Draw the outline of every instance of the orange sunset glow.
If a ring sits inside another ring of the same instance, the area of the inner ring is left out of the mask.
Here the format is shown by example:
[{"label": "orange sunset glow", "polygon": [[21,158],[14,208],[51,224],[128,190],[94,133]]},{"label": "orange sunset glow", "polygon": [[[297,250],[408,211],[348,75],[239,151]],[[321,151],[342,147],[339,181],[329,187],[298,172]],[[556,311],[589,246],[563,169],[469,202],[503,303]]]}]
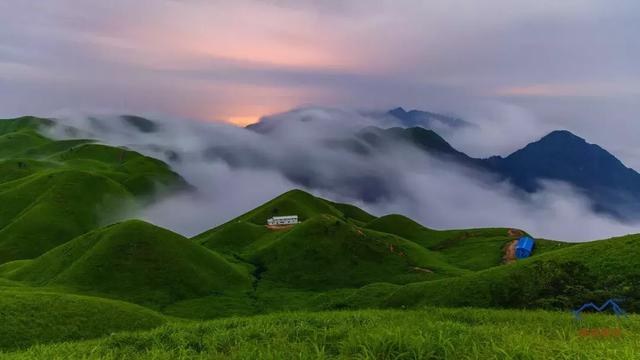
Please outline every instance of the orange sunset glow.
[{"label": "orange sunset glow", "polygon": [[[572,2],[537,3],[532,1],[514,8],[501,0],[492,5],[455,0],[453,6],[448,2],[408,0],[402,7],[393,1],[295,1],[291,0],[185,1],[113,1],[97,3],[81,2],[57,11],[30,0],[1,6],[37,16],[28,17],[33,24],[29,31],[10,31],[22,27],[23,17],[5,16],[6,44],[0,43],[0,71],[0,80],[9,85],[2,95],[4,111],[11,116],[29,112],[49,113],[78,106],[89,109],[113,108],[128,112],[158,112],[204,120],[219,120],[242,126],[256,121],[262,116],[308,105],[367,108],[451,106],[467,97],[542,97],[636,95],[639,81],[629,37],[620,36],[628,22],[610,23],[616,41],[607,41],[602,28],[587,27],[581,18],[602,12],[600,6],[590,5],[578,12]],[[28,102],[23,93],[36,90],[47,94]],[[581,34],[579,42],[553,36],[559,33]],[[495,12],[509,6],[509,16],[497,17]],[[40,44],[49,48],[45,56],[35,49]],[[538,44],[544,48],[537,51],[522,44]],[[551,25],[543,19],[566,19]],[[515,23],[532,28],[512,30]]]},{"label": "orange sunset glow", "polygon": [[261,116],[262,115],[254,115],[252,116],[233,116],[226,119],[225,120],[230,123],[235,125],[244,127],[245,126],[258,122]]}]

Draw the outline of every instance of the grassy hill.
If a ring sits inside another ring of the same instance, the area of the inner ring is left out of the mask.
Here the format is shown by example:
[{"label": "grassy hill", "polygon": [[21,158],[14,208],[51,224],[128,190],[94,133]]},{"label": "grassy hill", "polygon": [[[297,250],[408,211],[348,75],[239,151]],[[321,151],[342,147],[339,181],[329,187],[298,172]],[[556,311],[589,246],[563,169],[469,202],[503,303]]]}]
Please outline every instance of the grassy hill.
[{"label": "grassy hill", "polygon": [[640,234],[580,244],[549,252],[508,265],[496,267],[455,278],[411,284],[392,291],[384,302],[386,306],[416,306],[425,305],[493,307],[542,307],[575,308],[584,303],[592,301],[602,303],[610,298],[618,298],[624,302],[624,308],[630,311],[640,311],[640,261],[637,256],[637,249],[640,244]]},{"label": "grassy hill", "polygon": [[[0,352],[0,358],[278,358],[292,353],[297,358],[350,358],[381,359],[428,358],[443,359],[532,358],[635,359],[640,330],[635,322],[618,321],[602,315],[588,316],[588,321],[577,324],[568,312],[484,310],[479,308],[537,308],[572,309],[583,303],[618,298],[626,311],[640,312],[639,234],[577,245],[537,238],[533,257],[507,264],[503,260],[505,246],[514,240],[507,228],[432,230],[402,215],[374,216],[352,205],[331,202],[299,190],[290,191],[232,220],[191,239],[138,220],[115,222],[121,208],[135,205],[187,184],[162,162],[125,149],[82,140],[53,141],[37,131],[53,124],[49,119],[21,118],[0,122],[0,254]],[[578,332],[583,327],[620,328],[625,336],[616,339],[586,338]],[[264,226],[269,216],[298,215],[301,223],[281,229]],[[203,322],[195,320],[285,312],[376,308],[396,309],[315,313],[286,313]],[[465,307],[452,310],[432,307]]]},{"label": "grassy hill", "polygon": [[[362,286],[372,282],[406,283],[462,274],[466,271],[450,264],[439,254],[402,237],[368,228],[366,224],[378,221],[375,217],[352,205],[340,204],[318,198],[300,190],[292,190],[249,212],[218,227],[197,236],[192,240],[207,247],[233,256],[254,265],[262,279],[281,286],[315,290]],[[269,229],[264,226],[267,218],[277,215],[295,214],[300,217],[301,223],[291,228],[280,230]]]},{"label": "grassy hill", "polygon": [[157,160],[126,149],[95,144],[90,140],[75,140],[55,141],[42,135],[37,131],[53,125],[53,120],[28,117],[0,121],[0,222],[0,263],[13,260],[33,258],[73,238],[114,220],[122,209],[133,207],[135,203],[146,200],[165,191],[187,187],[185,181],[165,164]]},{"label": "grassy hill", "polygon": [[[403,284],[460,275],[501,265],[503,261],[504,247],[512,240],[506,228],[440,231],[429,229],[404,216],[390,215],[377,218],[351,205],[339,204],[315,197],[300,190],[292,190],[218,227],[197,236],[192,240],[209,248],[254,265],[262,279],[288,287],[319,290],[325,290],[335,288],[358,287],[377,282]],[[301,223],[293,227],[278,230],[268,229],[265,224],[268,217],[288,214],[300,216]],[[548,242],[562,247],[564,243]]]},{"label": "grassy hill", "polygon": [[216,251],[246,255],[251,254],[275,240],[289,230],[287,229],[273,231],[265,228],[267,219],[274,216],[291,215],[298,215],[301,222],[320,215],[329,215],[346,222],[356,225],[361,225],[373,220],[374,216],[352,205],[337,203],[322,199],[300,190],[291,190],[260,206],[228,222],[194,237],[194,241]]},{"label": "grassy hill", "polygon": [[[594,248],[596,243],[576,245],[539,239],[533,257],[510,265],[503,265],[504,247],[513,240],[504,228],[437,231],[429,229],[401,215],[390,215],[377,218],[351,205],[339,204],[318,198],[299,190],[292,190],[239,217],[189,240],[170,232],[139,221],[129,221],[87,233],[52,250],[32,261],[9,262],[0,267],[0,276],[15,283],[111,297],[143,304],[185,317],[216,317],[228,314],[252,314],[277,310],[335,308],[390,307],[431,305],[497,307],[541,307],[568,308],[590,296],[599,299],[608,294],[630,294],[626,289],[634,286],[632,269],[587,266],[574,258],[615,260],[616,253],[604,251],[616,240],[605,241],[605,248]],[[269,229],[264,225],[268,216],[298,214],[302,223],[283,229]],[[612,275],[621,276],[620,286],[607,286],[607,290],[596,294],[595,284],[614,281]],[[585,272],[595,271],[600,282],[589,283]]]},{"label": "grassy hill", "polygon": [[329,215],[320,215],[307,220],[252,254],[250,259],[264,269],[263,278],[276,282],[280,282],[293,287],[313,289],[326,289],[361,286],[373,282],[381,281],[403,283],[454,275],[461,275],[463,271],[447,263],[437,254],[399,237],[393,235],[367,230]]},{"label": "grassy hill", "polygon": [[[509,228],[494,228],[451,230],[440,231],[427,228],[402,215],[392,214],[375,219],[367,224],[366,228],[396,235],[414,242],[430,250],[438,252],[444,256],[448,262],[464,269],[478,271],[503,264],[504,247],[515,238],[509,235]],[[533,256],[549,251],[571,246],[570,243],[540,239],[536,239],[536,249]]]},{"label": "grassy hill", "polygon": [[18,288],[0,288],[0,349],[13,349],[37,344],[95,338],[107,335],[120,331],[128,331],[148,329],[159,326],[165,322],[164,317],[146,308],[128,303],[100,298],[22,289]]},{"label": "grassy hill", "polygon": [[[504,264],[505,247],[514,240],[507,228],[472,229],[439,231],[427,228],[402,215],[390,215],[376,218],[368,214],[356,220],[339,210],[338,206],[300,191],[292,191],[219,227],[197,236],[193,241],[226,254],[230,258],[253,265],[257,279],[254,296],[256,304],[269,312],[278,307],[276,303],[289,304],[279,309],[320,309],[317,300],[325,296],[325,308],[400,307],[424,305],[571,309],[589,301],[603,301],[611,297],[640,298],[637,292],[640,277],[636,270],[634,237],[608,240],[584,244],[573,244],[537,238],[533,257],[510,264]],[[273,231],[262,225],[274,208],[285,208],[284,214],[302,214],[303,222],[288,229]],[[635,300],[627,300],[625,307],[634,310],[638,305]]]},{"label": "grassy hill", "polygon": [[[343,220],[358,223],[363,223],[375,219],[375,217],[352,205],[335,203],[312,195],[301,190],[291,190],[231,221],[234,222],[242,221],[260,225],[265,225],[267,219],[274,216],[293,215],[298,215],[300,221],[304,221],[316,215],[325,214],[334,216]],[[198,236],[197,239],[206,236],[207,232]]]},{"label": "grassy hill", "polygon": [[36,286],[44,286],[68,288],[78,291],[122,299],[155,307],[185,299],[204,296],[211,294],[250,288],[251,278],[244,269],[229,263],[219,255],[177,234],[141,221],[127,221],[90,232],[58,247],[12,271],[8,276],[11,279],[24,282]]},{"label": "grassy hill", "polygon": [[98,226],[123,205],[133,205],[134,197],[119,184],[103,176],[76,170],[54,170],[52,171],[41,171],[33,175],[6,183],[0,184],[0,202],[4,204],[0,211],[0,262],[18,259],[33,258],[56,246]]}]

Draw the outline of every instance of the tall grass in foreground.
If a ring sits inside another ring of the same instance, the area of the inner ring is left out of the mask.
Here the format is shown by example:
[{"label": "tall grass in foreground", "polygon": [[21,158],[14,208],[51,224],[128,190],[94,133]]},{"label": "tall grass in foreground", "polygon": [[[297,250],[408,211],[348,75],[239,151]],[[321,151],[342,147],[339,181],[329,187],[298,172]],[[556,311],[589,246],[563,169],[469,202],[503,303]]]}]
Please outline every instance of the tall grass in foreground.
[{"label": "tall grass in foreground", "polygon": [[[2,359],[120,359],[124,358],[165,359],[363,359],[638,359],[640,355],[640,317],[634,315],[626,319],[617,319],[611,315],[585,315],[585,320],[578,322],[568,313],[537,311],[426,308],[422,310],[373,310],[317,313],[286,313],[244,318],[235,318],[195,323],[172,323],[150,331],[133,333],[119,333],[98,340],[35,346],[24,351],[0,354]],[[578,331],[582,328],[621,328],[620,336],[584,336]]]}]

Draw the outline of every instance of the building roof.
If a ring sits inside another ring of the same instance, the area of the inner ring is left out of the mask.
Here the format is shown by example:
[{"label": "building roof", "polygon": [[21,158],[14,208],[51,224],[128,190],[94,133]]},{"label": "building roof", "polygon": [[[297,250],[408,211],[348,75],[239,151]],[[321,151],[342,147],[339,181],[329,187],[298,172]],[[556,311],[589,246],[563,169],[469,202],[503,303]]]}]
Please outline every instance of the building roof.
[{"label": "building roof", "polygon": [[275,220],[281,219],[285,219],[298,218],[298,215],[288,215],[286,216],[276,216],[269,218]]}]

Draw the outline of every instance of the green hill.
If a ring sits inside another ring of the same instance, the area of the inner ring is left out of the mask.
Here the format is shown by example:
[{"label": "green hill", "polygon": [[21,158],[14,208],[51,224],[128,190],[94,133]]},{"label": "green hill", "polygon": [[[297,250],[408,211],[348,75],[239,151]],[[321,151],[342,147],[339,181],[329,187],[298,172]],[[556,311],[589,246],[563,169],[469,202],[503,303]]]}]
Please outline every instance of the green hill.
[{"label": "green hill", "polygon": [[[505,247],[515,239],[506,228],[494,228],[439,231],[427,228],[402,215],[390,215],[377,218],[370,215],[354,220],[333,204],[299,191],[292,191],[194,239],[202,244],[225,253],[230,257],[253,264],[256,268],[258,301],[273,306],[274,299],[292,304],[293,308],[307,308],[313,304],[312,297],[322,292],[346,289],[340,293],[329,295],[328,308],[392,307],[429,305],[448,306],[572,308],[583,303],[618,296],[640,298],[636,292],[639,277],[635,267],[633,237],[578,244],[539,239],[532,257],[512,264],[504,264]],[[286,209],[286,214],[304,214],[302,223],[283,230],[270,230],[263,225],[270,210],[279,206]],[[630,310],[638,306],[634,301],[628,301]],[[310,293],[295,292],[290,289],[300,289]],[[626,266],[615,265],[620,261]]]},{"label": "green hill", "polygon": [[[516,238],[509,236],[509,228],[488,228],[439,231],[427,228],[402,215],[392,214],[375,219],[367,224],[366,228],[396,235],[412,241],[432,251],[436,251],[444,256],[448,262],[461,268],[477,271],[501,265],[503,263],[504,249],[507,244]],[[570,243],[540,239],[536,239],[536,249],[532,256],[536,256],[545,252],[571,246]]]},{"label": "green hill", "polygon": [[[506,228],[439,231],[427,228],[406,217],[399,215],[390,215],[377,218],[352,205],[338,204],[318,198],[300,190],[292,190],[263,205],[220,226],[195,237],[193,241],[225,254],[231,259],[239,260],[253,264],[261,281],[280,286],[320,291],[336,288],[355,288],[372,283],[382,282],[400,284],[461,275],[501,265],[503,260],[505,246],[513,240]],[[277,230],[265,227],[266,219],[272,215],[299,215],[302,222],[295,226]],[[542,246],[546,249],[561,248],[564,243],[548,242],[557,246]]]},{"label": "green hill", "polygon": [[109,214],[113,213],[126,204],[133,205],[134,197],[119,184],[101,175],[75,170],[44,171],[12,182],[0,184],[0,202],[5,205],[0,208],[0,262],[12,260],[33,258],[70,239],[99,226],[101,222],[107,219]]},{"label": "green hill", "polygon": [[300,221],[304,221],[316,215],[325,214],[331,215],[347,221],[351,221],[362,222],[374,219],[375,217],[352,205],[334,203],[314,196],[306,192],[295,189],[287,192],[235,219],[232,221],[244,221],[259,225],[265,225],[267,219],[274,216],[291,215],[298,215]]},{"label": "green hill", "polygon": [[275,232],[265,228],[267,219],[274,216],[291,215],[297,215],[302,222],[316,216],[324,214],[329,215],[350,223],[360,225],[375,219],[375,217],[352,205],[331,202],[314,196],[301,190],[291,190],[260,206],[228,222],[194,237],[193,240],[209,248],[218,251],[248,254],[254,251],[287,232],[286,229]]},{"label": "green hill", "polygon": [[249,254],[263,246],[270,243],[288,231],[288,229],[277,231],[268,230],[264,225],[258,225],[253,223],[241,221],[233,221],[198,236],[194,238],[194,241],[208,248],[225,253],[245,254]]},{"label": "green hill", "polygon": [[52,120],[28,117],[0,121],[0,223],[0,263],[13,260],[33,258],[61,244],[117,218],[122,210],[132,208],[136,202],[148,200],[165,192],[186,187],[185,181],[165,164],[157,160],[126,149],[95,144],[90,140],[72,140],[56,141],[41,135],[38,130],[54,125]]},{"label": "green hill", "polygon": [[321,215],[309,219],[252,254],[249,259],[258,264],[264,270],[263,279],[282,283],[295,287],[311,289],[325,289],[360,286],[373,282],[390,282],[403,283],[454,275],[461,275],[463,271],[447,263],[437,254],[399,237],[389,234],[367,230],[329,215]]},{"label": "green hill", "polygon": [[575,308],[586,302],[603,302],[610,298],[623,299],[625,309],[632,311],[640,311],[640,261],[637,250],[640,245],[640,234],[579,244],[548,252],[504,266],[500,266],[454,278],[410,284],[386,294],[388,297],[385,301],[386,306],[417,306],[422,305],[496,307],[532,307]]},{"label": "green hill", "polygon": [[500,265],[503,261],[504,248],[513,238],[508,235],[508,228],[495,228],[439,231],[427,228],[404,216],[395,214],[381,217],[367,224],[367,228],[397,235],[414,242],[430,250],[439,252],[452,264],[465,269],[474,270],[480,270]]},{"label": "green hill", "polygon": [[[527,282],[555,281],[567,272],[575,276],[580,268],[571,268],[571,260],[547,264],[547,259],[584,246],[541,239],[537,240],[533,256],[527,260],[520,260],[514,265],[504,265],[505,247],[515,239],[506,228],[494,228],[439,231],[427,228],[406,217],[399,215],[389,215],[378,218],[360,211],[357,207],[335,204],[298,190],[287,193],[231,221],[194,238],[196,242],[222,253],[232,260],[252,264],[257,279],[254,296],[258,305],[271,309],[278,306],[273,302],[290,303],[282,309],[316,307],[314,297],[323,292],[345,289],[328,297],[328,308],[336,307],[407,306],[426,304],[466,306],[521,306],[565,308],[572,306],[569,301],[553,303],[555,298],[568,295],[560,293],[534,293],[531,302],[526,304],[522,298],[510,298],[495,288],[508,288],[499,284],[503,276],[509,284],[521,280],[512,280],[527,275]],[[271,214],[298,214],[303,220],[300,224],[284,229],[272,230],[263,225]],[[518,271],[522,265],[538,259],[544,263],[533,271]],[[628,284],[629,278],[617,271],[595,269],[603,275],[618,274],[625,277],[624,284]],[[594,251],[589,255],[580,255],[586,258],[606,255],[602,252]],[[570,296],[576,302],[578,297]]]},{"label": "green hill", "polygon": [[[515,239],[507,228],[432,230],[402,215],[374,216],[352,205],[330,202],[299,190],[290,191],[232,220],[190,239],[136,219],[114,223],[123,208],[136,206],[187,184],[162,162],[123,148],[98,144],[90,140],[52,140],[37,132],[54,122],[31,117],[0,121],[0,352],[1,358],[280,358],[292,353],[298,358],[494,358],[535,358],[553,358],[561,348],[563,358],[636,358],[638,326],[599,315],[589,315],[589,326],[618,326],[625,336],[611,340],[599,338],[584,339],[569,312],[483,310],[478,308],[535,308],[572,309],[586,302],[601,303],[610,298],[619,299],[627,312],[640,312],[640,234],[576,245],[537,238],[533,257],[509,263],[502,261],[506,246]],[[284,227],[265,227],[269,216],[298,215],[301,223]],[[372,310],[287,314],[282,312],[371,308],[403,308],[403,310]],[[154,131],[153,123],[129,118],[140,131]],[[203,323],[194,320],[230,316],[246,317]],[[276,312],[280,313],[251,318],[245,316]],[[465,307],[460,309],[438,309],[433,307]]]},{"label": "green hill", "polygon": [[96,230],[79,237],[56,248],[17,269],[13,269],[8,276],[12,280],[22,281],[35,286],[43,286],[67,288],[82,292],[123,299],[156,307],[185,299],[250,288],[251,278],[244,269],[229,263],[217,254],[177,234],[141,221],[127,221]]},{"label": "green hill", "polygon": [[92,297],[37,291],[26,291],[22,289],[13,289],[1,288],[0,293],[0,349],[13,349],[38,344],[94,338],[103,336],[120,331],[128,331],[148,329],[159,326],[165,322],[162,316],[146,308],[123,302]]},{"label": "green hill", "polygon": [[11,119],[0,119],[0,135],[6,134],[27,129],[36,130],[54,125],[54,121],[49,119],[40,118],[31,116],[25,116]]},{"label": "green hill", "polygon": [[[363,227],[367,223],[377,221],[375,217],[352,205],[334,203],[314,196],[300,190],[292,190],[237,218],[197,236],[193,240],[198,243],[254,265],[262,280],[281,286],[314,290],[362,286],[372,282],[404,283],[464,274],[466,271],[448,263],[442,255],[401,237]],[[290,228],[275,230],[265,227],[266,220],[273,215],[299,215],[301,223]]]}]

